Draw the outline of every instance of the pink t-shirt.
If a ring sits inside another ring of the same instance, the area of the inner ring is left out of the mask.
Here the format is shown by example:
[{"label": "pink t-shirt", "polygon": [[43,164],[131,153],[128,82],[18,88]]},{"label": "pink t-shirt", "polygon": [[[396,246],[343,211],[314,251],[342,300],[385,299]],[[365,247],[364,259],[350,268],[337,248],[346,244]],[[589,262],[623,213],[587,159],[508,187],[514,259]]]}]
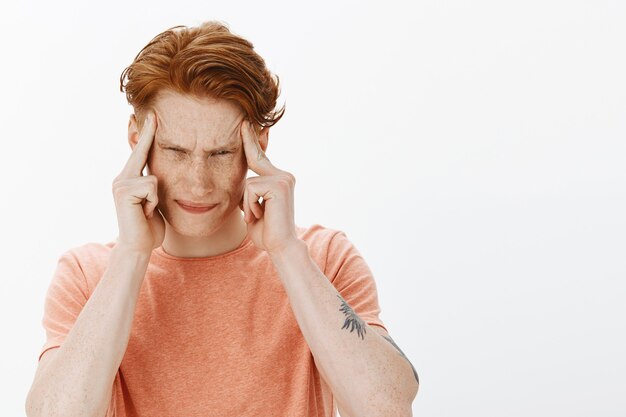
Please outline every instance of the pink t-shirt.
[{"label": "pink t-shirt", "polygon": [[[299,328],[286,293],[269,256],[247,237],[239,247],[225,254],[206,258],[181,258],[168,255],[160,248],[153,251],[139,295],[128,346],[113,383],[113,394],[107,416],[125,417],[146,416],[336,416],[336,407],[331,390],[317,370],[310,350]],[[104,272],[114,241],[106,244],[89,243],[65,252],[60,258],[46,295],[43,322],[47,337],[39,358],[47,350],[61,345]],[[316,224],[308,228],[297,227],[298,237],[306,242],[313,260],[347,302],[366,323],[385,327],[381,320],[375,281],[369,267],[344,232]]]}]

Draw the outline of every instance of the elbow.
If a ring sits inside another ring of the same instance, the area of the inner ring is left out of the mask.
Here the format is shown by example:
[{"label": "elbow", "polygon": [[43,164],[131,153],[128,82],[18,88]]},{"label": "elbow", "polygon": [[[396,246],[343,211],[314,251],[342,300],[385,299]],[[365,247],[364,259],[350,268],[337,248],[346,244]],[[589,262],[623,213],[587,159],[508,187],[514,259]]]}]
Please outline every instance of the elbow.
[{"label": "elbow", "polygon": [[412,405],[413,401],[403,401],[392,403],[386,408],[379,408],[379,410],[385,410],[381,413],[373,414],[382,417],[413,417],[412,409]]},{"label": "elbow", "polygon": [[379,406],[374,409],[365,412],[364,416],[373,417],[413,417],[411,404],[389,404],[389,403],[385,406]]},{"label": "elbow", "polygon": [[[411,377],[404,380],[405,381],[395,386],[398,388],[391,390],[379,390],[379,400],[375,402],[375,406],[368,410],[362,415],[382,417],[413,417],[412,408],[413,403],[419,389],[419,381],[417,375],[413,376],[413,372],[411,372]],[[383,397],[383,393],[387,395]]]},{"label": "elbow", "polygon": [[410,391],[409,399],[409,403],[412,404],[412,403],[416,397],[419,390],[419,380],[417,380],[417,374],[416,374],[415,379],[416,377],[416,380],[412,380],[412,387]]},{"label": "elbow", "polygon": [[411,363],[407,359],[407,363],[410,367],[410,372],[408,369],[406,372],[406,377],[405,377],[408,382],[406,386],[407,386],[406,392],[407,396],[406,398],[408,402],[410,407],[415,398],[418,392],[419,388],[419,378],[417,372]]},{"label": "elbow", "polygon": [[405,407],[406,411],[402,416],[412,417],[412,405],[416,397],[419,390],[419,380],[415,372],[415,379],[411,379],[411,386],[408,398],[407,398]]},{"label": "elbow", "polygon": [[[50,398],[46,399],[46,396],[50,397],[51,393],[43,393],[32,389],[27,396],[25,403],[26,417],[42,417],[61,416],[65,417],[80,416],[92,416],[97,415],[104,416],[104,414],[97,414],[71,411],[65,406],[58,401],[52,401]],[[57,395],[52,394],[53,398]]]},{"label": "elbow", "polygon": [[412,409],[413,401],[415,400],[417,393],[419,389],[419,380],[417,377],[417,373],[415,373],[415,379],[410,380],[412,381],[410,393],[404,408],[405,412],[400,415],[408,417],[412,417]]},{"label": "elbow", "polygon": [[415,398],[415,394],[409,397],[407,393],[403,393],[401,394],[383,398],[379,396],[377,400],[372,396],[372,401],[368,402],[367,407],[360,410],[361,414],[354,414],[359,416],[378,417],[413,417],[412,409],[413,399]]},{"label": "elbow", "polygon": [[25,412],[27,417],[38,417],[42,415],[42,408],[40,404],[33,391],[33,387],[32,386],[27,395],[25,402]]},{"label": "elbow", "polygon": [[31,389],[28,395],[25,402],[25,409],[27,417],[40,417],[47,416],[51,415],[49,410],[46,407],[43,401],[40,396],[33,394]]}]

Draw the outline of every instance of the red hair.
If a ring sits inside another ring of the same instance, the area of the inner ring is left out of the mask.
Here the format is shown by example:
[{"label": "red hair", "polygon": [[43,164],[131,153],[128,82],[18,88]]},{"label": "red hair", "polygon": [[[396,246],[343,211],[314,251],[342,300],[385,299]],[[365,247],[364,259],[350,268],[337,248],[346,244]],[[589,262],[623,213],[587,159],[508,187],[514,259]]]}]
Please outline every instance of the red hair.
[{"label": "red hair", "polygon": [[232,33],[226,25],[216,21],[207,21],[196,27],[175,26],[154,37],[137,55],[130,66],[125,68],[120,77],[120,91],[125,92],[128,103],[132,105],[136,114],[143,124],[142,113],[153,105],[159,91],[167,89],[201,98],[208,97],[234,101],[240,106],[249,120],[255,125],[266,127],[272,126],[284,115],[285,105],[277,111],[275,109],[277,98],[280,93],[278,76],[273,75],[266,67],[265,62],[255,51],[252,43]]}]

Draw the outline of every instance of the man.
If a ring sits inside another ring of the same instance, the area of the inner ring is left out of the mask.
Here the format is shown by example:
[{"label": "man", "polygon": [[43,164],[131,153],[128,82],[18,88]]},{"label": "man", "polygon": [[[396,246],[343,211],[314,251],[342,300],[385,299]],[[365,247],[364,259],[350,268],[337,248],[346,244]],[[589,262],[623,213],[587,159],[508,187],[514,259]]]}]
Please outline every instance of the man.
[{"label": "man", "polygon": [[[380,320],[375,283],[367,264],[343,232],[316,225],[306,228],[294,225],[294,175],[273,165],[266,155],[269,127],[279,120],[284,111],[274,112],[279,87],[249,42],[235,35],[219,22],[207,22],[195,28],[174,27],[154,38],[122,73],[121,85],[134,109],[127,132],[132,154],[112,184],[120,233],[116,241],[105,244],[89,243],[62,254],[47,294],[43,323],[48,336],[26,404],[28,416],[333,416],[337,407],[342,416],[409,416],[419,382],[414,368],[393,341]],[[259,176],[246,179],[248,168]]]}]

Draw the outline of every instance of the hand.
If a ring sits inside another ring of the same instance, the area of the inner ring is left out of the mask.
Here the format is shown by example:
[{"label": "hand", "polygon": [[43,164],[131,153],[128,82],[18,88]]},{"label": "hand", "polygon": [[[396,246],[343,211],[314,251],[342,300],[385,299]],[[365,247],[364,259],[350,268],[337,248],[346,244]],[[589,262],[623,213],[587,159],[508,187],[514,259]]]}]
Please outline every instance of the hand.
[{"label": "hand", "polygon": [[[257,134],[253,130],[249,121],[245,120],[241,126],[243,145],[248,167],[260,176],[247,178],[240,207],[244,212],[244,219],[247,223],[248,233],[256,246],[270,253],[280,251],[298,240],[296,233],[294,218],[294,197],[295,177],[290,173],[279,169],[270,162],[261,148]],[[261,135],[268,135],[268,127],[261,131]],[[261,196],[263,201],[259,203]]]},{"label": "hand", "polygon": [[165,233],[165,225],[163,217],[156,208],[158,202],[157,185],[157,178],[153,175],[143,176],[143,170],[146,164],[149,151],[153,142],[155,131],[154,115],[150,112],[147,116],[141,131],[139,139],[121,173],[114,179],[112,188],[115,201],[119,230],[118,245],[134,251],[150,254],[153,249],[158,247],[162,244]]}]

